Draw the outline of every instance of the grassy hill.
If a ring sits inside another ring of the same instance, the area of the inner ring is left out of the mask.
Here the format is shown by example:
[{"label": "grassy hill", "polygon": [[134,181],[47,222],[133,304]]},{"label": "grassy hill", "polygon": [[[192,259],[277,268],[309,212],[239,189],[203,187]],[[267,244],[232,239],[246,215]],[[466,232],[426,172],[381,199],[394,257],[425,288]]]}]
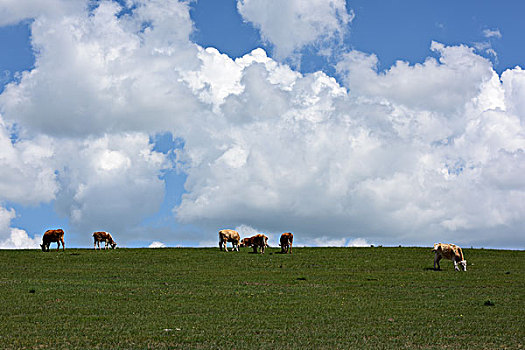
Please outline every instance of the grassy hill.
[{"label": "grassy hill", "polygon": [[433,256],[429,248],[296,248],[293,255],[280,255],[277,249],[270,249],[263,255],[249,253],[247,248],[239,252],[221,252],[216,248],[201,249],[176,248],[172,249],[119,249],[112,251],[98,251],[79,249],[45,253],[36,250],[0,251],[0,349],[34,348],[131,349],[157,348],[162,349],[273,349],[286,348],[309,349],[392,349],[409,348],[432,349],[517,349],[525,347],[525,252],[469,249],[463,250],[469,264],[467,272],[454,272],[451,261],[441,261],[442,271],[432,271]]}]

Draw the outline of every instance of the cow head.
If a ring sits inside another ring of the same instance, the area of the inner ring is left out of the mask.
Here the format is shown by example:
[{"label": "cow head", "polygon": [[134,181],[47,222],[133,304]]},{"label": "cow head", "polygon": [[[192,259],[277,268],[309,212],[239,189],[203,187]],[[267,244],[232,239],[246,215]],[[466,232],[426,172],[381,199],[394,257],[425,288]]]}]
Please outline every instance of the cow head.
[{"label": "cow head", "polygon": [[116,249],[115,248],[117,245],[117,243],[113,241],[110,245],[112,249]]},{"label": "cow head", "polygon": [[463,261],[458,262],[458,264],[464,272],[465,271],[467,270],[467,261],[465,260],[461,260]]},{"label": "cow head", "polygon": [[43,252],[48,251],[48,249],[47,245],[44,244],[40,244],[41,248]]}]

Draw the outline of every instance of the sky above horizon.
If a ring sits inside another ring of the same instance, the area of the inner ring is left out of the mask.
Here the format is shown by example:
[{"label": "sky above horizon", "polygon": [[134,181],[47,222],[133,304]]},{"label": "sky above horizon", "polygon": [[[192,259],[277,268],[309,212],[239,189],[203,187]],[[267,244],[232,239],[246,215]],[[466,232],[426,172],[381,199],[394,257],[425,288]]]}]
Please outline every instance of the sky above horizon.
[{"label": "sky above horizon", "polygon": [[120,247],[217,246],[217,230],[232,227],[245,236],[264,231],[275,247],[282,232],[293,231],[297,245],[322,246],[409,245],[430,246],[435,242],[451,242],[468,247],[525,249],[525,71],[525,22],[519,18],[525,4],[513,3],[512,10],[500,3],[472,1],[433,1],[253,0],[121,0],[117,1],[53,0],[36,3],[29,0],[8,0],[0,3],[0,249],[37,248],[46,229],[65,228],[67,247],[92,247],[92,231],[110,231]]}]

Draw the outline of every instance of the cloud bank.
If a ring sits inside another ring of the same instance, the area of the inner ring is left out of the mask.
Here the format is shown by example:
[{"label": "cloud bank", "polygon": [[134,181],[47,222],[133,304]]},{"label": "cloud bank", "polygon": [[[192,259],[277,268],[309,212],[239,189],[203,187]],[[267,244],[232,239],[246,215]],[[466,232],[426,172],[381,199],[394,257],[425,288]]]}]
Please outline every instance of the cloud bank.
[{"label": "cloud bank", "polygon": [[[351,18],[342,2],[311,2],[319,11],[307,11],[292,1],[278,24],[268,20],[277,10],[274,2],[238,1],[239,12],[261,30],[262,36],[275,45],[275,60],[260,48],[235,60],[211,48],[203,48],[189,40],[193,27],[186,1],[131,1],[126,11],[115,2],[104,1],[93,7],[68,8],[55,18],[43,10],[17,16],[32,16],[32,43],[36,51],[35,67],[7,85],[0,97],[0,203],[35,204],[54,201],[57,212],[66,217],[77,232],[101,229],[119,233],[118,242],[134,237],[143,220],[157,212],[167,191],[161,173],[177,169],[186,175],[185,192],[173,211],[176,222],[200,227],[195,239],[201,242],[214,241],[219,228],[238,227],[247,232],[266,231],[275,244],[281,232],[292,231],[303,244],[324,245],[411,244],[430,245],[436,241],[449,241],[468,246],[524,247],[525,211],[525,130],[525,74],[519,66],[497,75],[490,62],[465,45],[449,46],[435,42],[430,47],[436,57],[416,65],[401,61],[380,73],[376,55],[353,50],[345,53],[336,65],[337,78],[321,72],[302,74],[282,61],[312,42],[339,35]],[[154,150],[152,136],[166,131],[183,140],[183,146],[169,151],[175,158]],[[2,206],[2,245],[17,246],[9,223],[15,213],[6,205]],[[284,19],[300,21],[305,27],[294,27],[293,38],[285,36]],[[0,23],[7,23],[5,12],[18,10],[17,5],[0,5]],[[158,233],[148,240],[168,242],[171,238]]]}]

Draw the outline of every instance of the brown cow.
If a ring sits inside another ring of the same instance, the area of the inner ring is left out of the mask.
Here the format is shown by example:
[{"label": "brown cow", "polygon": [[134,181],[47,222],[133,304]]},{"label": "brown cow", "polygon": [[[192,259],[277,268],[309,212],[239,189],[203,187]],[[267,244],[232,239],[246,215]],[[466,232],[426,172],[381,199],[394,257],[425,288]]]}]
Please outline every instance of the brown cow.
[{"label": "brown cow", "polygon": [[241,247],[246,247],[250,246],[253,248],[253,252],[256,254],[259,248],[261,254],[265,253],[265,248],[268,246],[267,241],[268,241],[268,237],[263,234],[257,234],[257,235],[243,239],[240,244]]},{"label": "brown cow", "polygon": [[61,242],[64,250],[65,250],[64,237],[64,231],[61,229],[57,229],[55,230],[48,230],[44,233],[41,246],[42,251],[49,251],[50,245],[53,241],[57,243],[57,251],[59,250],[60,244]]},{"label": "brown cow", "polygon": [[232,243],[232,250],[235,251],[239,251],[239,248],[240,236],[238,232],[234,230],[228,229],[224,229],[219,231],[219,245],[221,252],[223,248],[223,246],[225,251],[229,251],[227,249],[227,243],[230,242]]},{"label": "brown cow", "polygon": [[100,232],[95,232],[93,233],[94,243],[94,248],[95,250],[98,244],[99,251],[101,249],[100,244],[101,242],[105,242],[105,248],[103,249],[109,249],[107,245],[111,245],[112,250],[113,249],[115,248],[117,244],[113,239],[110,233],[106,232],[102,232],[98,231]]},{"label": "brown cow", "polygon": [[454,267],[456,271],[460,271],[459,265],[463,271],[466,271],[467,262],[464,258],[462,250],[459,246],[452,244],[435,243],[432,250],[435,254],[434,259],[434,270],[437,267],[440,271],[440,266],[439,261],[443,258],[453,261]]},{"label": "brown cow", "polygon": [[280,239],[281,253],[285,254],[289,252],[291,255],[292,251],[293,235],[291,232],[286,232],[281,235]]}]

